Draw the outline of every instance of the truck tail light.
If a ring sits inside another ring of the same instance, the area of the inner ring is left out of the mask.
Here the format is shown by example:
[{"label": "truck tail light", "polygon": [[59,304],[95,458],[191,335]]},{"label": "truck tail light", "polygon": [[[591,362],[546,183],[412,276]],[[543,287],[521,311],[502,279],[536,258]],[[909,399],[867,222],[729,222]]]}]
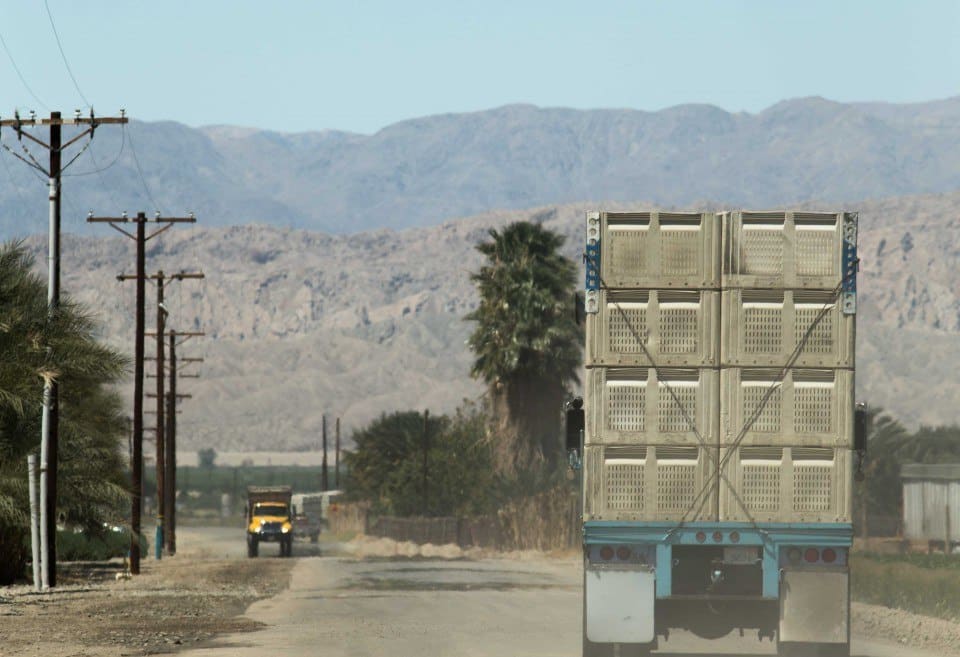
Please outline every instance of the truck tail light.
[{"label": "truck tail light", "polygon": [[730,533],[729,537],[732,543],[737,543],[740,541],[740,535],[738,531],[734,531]]},{"label": "truck tail light", "polygon": [[706,534],[702,531],[698,531],[696,535],[696,540],[700,543],[704,543],[706,540]]},{"label": "truck tail light", "polygon": [[821,557],[824,563],[833,563],[836,561],[837,555],[836,551],[831,548],[826,548],[821,552]]},{"label": "truck tail light", "polygon": [[608,561],[612,559],[614,555],[614,549],[610,546],[603,546],[599,552],[601,559]]},{"label": "truck tail light", "polygon": [[795,547],[793,547],[788,550],[787,554],[787,558],[790,563],[795,565],[799,563],[802,557],[800,549]]},{"label": "truck tail light", "polygon": [[819,549],[810,547],[806,550],[804,554],[804,559],[809,563],[816,563],[819,559]]},{"label": "truck tail light", "polygon": [[620,561],[625,561],[630,559],[632,554],[630,548],[625,546],[622,546],[617,549],[617,556]]},{"label": "truck tail light", "polygon": [[713,540],[718,543],[722,541],[723,537],[722,533],[719,531],[715,531],[712,536]]}]

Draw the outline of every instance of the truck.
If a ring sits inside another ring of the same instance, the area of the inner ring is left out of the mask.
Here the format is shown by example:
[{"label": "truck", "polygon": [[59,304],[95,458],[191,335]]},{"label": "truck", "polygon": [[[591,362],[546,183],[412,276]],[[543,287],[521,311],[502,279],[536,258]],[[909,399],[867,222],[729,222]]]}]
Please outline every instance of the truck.
[{"label": "truck", "polygon": [[291,509],[292,490],[290,486],[247,486],[246,521],[246,534],[248,557],[255,558],[259,555],[259,545],[264,542],[279,543],[279,553],[282,558],[292,556],[293,532]]},{"label": "truck", "polygon": [[300,493],[293,495],[292,501],[293,507],[293,529],[295,538],[309,538],[311,543],[318,543],[324,516],[324,493],[317,493]]},{"label": "truck", "polygon": [[712,640],[736,630],[776,643],[778,655],[849,655],[849,554],[852,543],[852,481],[866,448],[865,412],[854,400],[857,213],[796,211],[650,212],[589,212],[586,217],[585,352],[584,396],[567,403],[567,446],[572,466],[580,472],[584,577],[583,610],[583,656],[644,655],[668,640],[672,630],[682,629]]}]

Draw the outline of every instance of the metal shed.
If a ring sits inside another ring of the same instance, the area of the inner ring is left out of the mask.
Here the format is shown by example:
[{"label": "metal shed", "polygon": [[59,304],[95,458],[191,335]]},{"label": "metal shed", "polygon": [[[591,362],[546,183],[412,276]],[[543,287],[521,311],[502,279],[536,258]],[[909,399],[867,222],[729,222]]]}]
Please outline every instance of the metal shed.
[{"label": "metal shed", "polygon": [[960,545],[960,463],[955,464],[906,464],[901,467],[901,477],[903,484],[903,523],[905,538],[912,540],[925,540],[932,544],[947,545]]}]

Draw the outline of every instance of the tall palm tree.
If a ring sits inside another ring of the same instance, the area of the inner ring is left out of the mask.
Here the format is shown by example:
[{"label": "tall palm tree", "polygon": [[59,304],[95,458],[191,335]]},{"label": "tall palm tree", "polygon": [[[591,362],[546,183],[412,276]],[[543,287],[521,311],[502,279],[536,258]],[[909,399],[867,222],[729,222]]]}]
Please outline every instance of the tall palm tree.
[{"label": "tall palm tree", "polygon": [[493,422],[492,435],[494,465],[498,472],[509,477],[552,468],[562,451],[560,437],[562,405],[569,384],[578,380],[577,372],[581,362],[582,333],[573,311],[576,270],[574,263],[560,253],[564,237],[538,224],[517,221],[500,231],[490,229],[490,240],[477,245],[476,249],[486,257],[486,263],[471,277],[480,294],[479,306],[465,318],[477,324],[468,342],[475,355],[472,374],[488,385]]},{"label": "tall palm tree", "polygon": [[58,511],[70,521],[97,529],[106,518],[114,519],[117,505],[127,493],[121,452],[125,423],[117,393],[109,386],[118,381],[127,367],[125,358],[96,341],[96,324],[85,310],[65,298],[54,318],[48,318],[45,285],[32,271],[33,261],[20,243],[0,245],[0,553],[4,555],[0,584],[19,574],[26,556],[21,550],[28,523],[26,455],[39,449],[43,381],[48,377],[60,383],[60,418]]}]

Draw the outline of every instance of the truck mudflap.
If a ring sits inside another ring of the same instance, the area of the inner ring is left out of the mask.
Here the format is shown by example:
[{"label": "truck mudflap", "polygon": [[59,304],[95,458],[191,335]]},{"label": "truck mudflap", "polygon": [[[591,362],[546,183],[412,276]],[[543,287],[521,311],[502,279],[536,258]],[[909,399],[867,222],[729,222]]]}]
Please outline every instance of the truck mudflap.
[{"label": "truck mudflap", "polygon": [[846,569],[828,570],[783,570],[781,576],[781,587],[778,641],[793,643],[826,643],[843,644],[849,642],[849,573]]},{"label": "truck mudflap", "polygon": [[612,643],[645,644],[655,640],[655,576],[653,572],[634,568],[592,567],[588,565],[585,570],[585,631],[588,641],[596,643]]}]

